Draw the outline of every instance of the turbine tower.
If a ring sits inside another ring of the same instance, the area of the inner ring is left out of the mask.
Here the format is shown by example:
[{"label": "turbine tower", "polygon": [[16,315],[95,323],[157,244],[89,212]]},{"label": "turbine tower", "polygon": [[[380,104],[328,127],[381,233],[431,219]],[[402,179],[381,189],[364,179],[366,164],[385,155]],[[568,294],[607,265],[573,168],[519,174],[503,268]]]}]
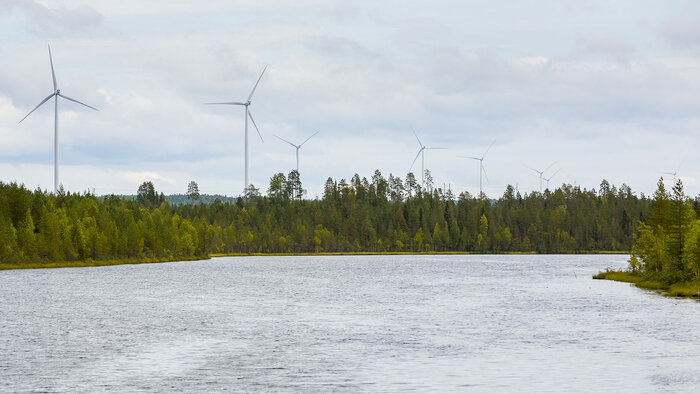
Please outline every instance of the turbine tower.
[{"label": "turbine tower", "polygon": [[542,190],[542,185],[543,175],[550,167],[556,163],[557,162],[552,162],[548,167],[541,171],[535,169],[527,166],[525,167],[537,173],[539,177],[540,191],[541,194]]},{"label": "turbine tower", "polygon": [[244,180],[245,184],[244,189],[244,193],[250,185],[249,182],[249,173],[248,164],[249,160],[248,145],[248,117],[251,120],[262,142],[264,141],[250,110],[251,100],[262,77],[266,70],[267,66],[266,65],[257,81],[253,87],[246,101],[244,102],[222,102],[204,103],[208,105],[236,105],[245,107],[245,132],[244,136],[245,142],[245,173]]},{"label": "turbine tower", "polygon": [[546,188],[549,189],[549,183],[552,178],[561,170],[559,168],[558,170],[553,173],[553,174],[548,177],[550,178],[543,178],[546,182]]},{"label": "turbine tower", "polygon": [[283,138],[273,134],[275,137],[291,145],[296,148],[296,171],[299,172],[299,151],[302,146],[309,140],[314,136],[320,132],[321,131],[317,131],[317,132],[313,134],[309,137],[303,142],[301,144],[297,145]]},{"label": "turbine tower", "polygon": [[21,120],[17,123],[19,124],[37,109],[53,97],[55,101],[54,131],[54,192],[57,193],[59,186],[59,152],[58,145],[59,141],[58,126],[58,98],[59,96],[65,99],[82,105],[97,111],[97,109],[84,103],[63,95],[58,87],[54,69],[50,47],[49,44],[48,49],[50,60],[53,84],[54,91],[41,102]]},{"label": "turbine tower", "polygon": [[479,161],[480,163],[480,191],[479,196],[481,196],[482,192],[482,175],[486,176],[486,177],[488,181],[488,178],[483,162],[485,156],[491,148],[495,141],[489,145],[489,146],[485,152],[483,153],[481,157],[476,157],[458,156],[461,158],[473,159]]},{"label": "turbine tower", "polygon": [[420,146],[420,148],[409,170],[410,171],[415,163],[419,155],[421,156],[421,189],[425,188],[424,187],[424,178],[425,174],[424,165],[424,154],[425,150],[436,149],[448,149],[441,147],[427,147],[422,144],[414,129],[413,131],[415,136]]}]

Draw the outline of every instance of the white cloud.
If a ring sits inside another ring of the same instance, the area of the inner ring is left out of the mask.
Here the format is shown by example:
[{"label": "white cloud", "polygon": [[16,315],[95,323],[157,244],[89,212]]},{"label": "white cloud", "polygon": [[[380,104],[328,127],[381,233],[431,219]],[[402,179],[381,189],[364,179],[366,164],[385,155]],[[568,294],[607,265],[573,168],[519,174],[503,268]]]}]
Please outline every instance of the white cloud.
[{"label": "white cloud", "polygon": [[119,177],[134,185],[138,185],[146,181],[162,181],[170,185],[174,185],[176,184],[175,180],[161,175],[155,172],[149,171],[144,171],[136,172],[129,171],[118,174]]},{"label": "white cloud", "polygon": [[700,19],[674,18],[662,24],[661,29],[661,33],[667,41],[673,45],[685,47],[700,48]]}]

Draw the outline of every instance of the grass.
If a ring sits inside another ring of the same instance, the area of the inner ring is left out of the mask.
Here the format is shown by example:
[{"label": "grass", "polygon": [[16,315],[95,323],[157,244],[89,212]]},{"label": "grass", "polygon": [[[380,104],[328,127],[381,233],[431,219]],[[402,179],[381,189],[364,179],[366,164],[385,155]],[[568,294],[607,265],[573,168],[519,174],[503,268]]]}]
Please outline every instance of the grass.
[{"label": "grass", "polygon": [[607,270],[593,275],[593,279],[609,280],[629,283],[633,284],[642,289],[662,291],[666,295],[674,297],[690,297],[697,298],[696,294],[700,293],[700,282],[687,281],[672,283],[659,279],[659,275],[642,275],[633,273],[626,271],[617,271]]},{"label": "grass", "polygon": [[[297,252],[275,253],[213,253],[207,256],[176,257],[169,257],[157,258],[151,257],[123,259],[97,260],[90,259],[75,261],[65,261],[22,263],[6,263],[0,262],[0,270],[55,268],[82,267],[107,266],[130,264],[163,263],[167,262],[201,260],[217,257],[244,256],[333,256],[356,255],[464,255],[489,254],[512,255],[530,255],[537,254],[537,252],[476,252],[454,251],[437,252],[435,251],[426,251],[424,252]],[[580,252],[565,253],[566,254],[625,254],[629,252],[613,251],[590,251]]]},{"label": "grass", "polygon": [[175,258],[171,257],[155,258],[151,257],[147,258],[115,259],[105,260],[94,260],[90,259],[77,261],[66,261],[50,262],[30,263],[13,264],[7,263],[0,263],[0,270],[25,269],[60,268],[83,267],[106,266],[133,264],[139,264],[162,263],[180,261],[188,261],[208,259],[208,256],[194,256],[190,257],[185,257]]}]

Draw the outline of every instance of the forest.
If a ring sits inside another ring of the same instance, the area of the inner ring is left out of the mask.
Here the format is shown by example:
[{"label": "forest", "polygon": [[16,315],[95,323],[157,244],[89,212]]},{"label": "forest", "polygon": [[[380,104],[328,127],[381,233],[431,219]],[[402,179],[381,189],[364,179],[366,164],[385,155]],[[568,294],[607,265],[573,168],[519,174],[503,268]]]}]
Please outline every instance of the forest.
[{"label": "forest", "polygon": [[[243,197],[223,202],[219,198],[208,204],[197,201],[200,195],[188,195],[189,203],[172,204],[147,181],[140,186],[135,199],[115,196],[100,196],[60,191],[56,194],[38,190],[31,191],[16,183],[0,184],[0,262],[17,265],[47,262],[134,259],[174,260],[207,256],[213,253],[303,253],[370,252],[579,253],[607,251],[634,251],[633,246],[646,241],[667,212],[651,209],[656,203],[643,195],[637,196],[627,185],[613,186],[603,179],[598,190],[588,190],[566,184],[554,190],[521,194],[509,185],[499,199],[492,199],[463,192],[457,196],[430,185],[423,190],[410,172],[404,180],[392,175],[386,178],[377,170],[369,180],[356,174],[349,181],[327,178],[321,199],[304,199],[298,172],[276,174],[270,178],[266,196],[253,188]],[[697,201],[685,198],[684,208],[696,221],[698,209]],[[647,267],[653,260],[641,252],[633,252]],[[675,245],[669,259],[677,261],[677,249]]]},{"label": "forest", "polygon": [[628,271],[605,271],[593,277],[597,279],[609,279],[635,283],[642,288],[668,290],[670,295],[700,297],[700,215],[698,215],[698,199],[693,200],[684,195],[682,182],[678,180],[669,193],[666,189],[662,179],[660,179],[654,194],[647,220],[639,223],[635,240],[631,252]]}]

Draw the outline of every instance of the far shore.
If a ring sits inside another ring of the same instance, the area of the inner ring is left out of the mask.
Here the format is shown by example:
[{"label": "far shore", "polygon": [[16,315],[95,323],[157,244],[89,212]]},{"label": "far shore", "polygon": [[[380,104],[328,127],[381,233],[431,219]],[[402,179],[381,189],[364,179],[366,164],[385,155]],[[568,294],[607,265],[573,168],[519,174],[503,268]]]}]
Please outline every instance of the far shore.
[{"label": "far shore", "polygon": [[[86,259],[88,260],[16,264],[0,263],[0,270],[60,268],[95,267],[120,265],[162,263],[168,263],[182,261],[188,261],[205,260],[213,258],[228,257],[272,256],[360,256],[383,255],[537,255],[537,252],[494,252],[488,253],[456,251],[437,252],[433,251],[425,252],[298,252],[276,253],[213,253],[207,256],[195,256],[176,258],[169,257],[159,258],[150,257],[126,259],[100,260]],[[546,253],[540,255],[579,255],[583,254],[592,255],[612,255],[629,254],[629,252],[621,251],[586,251],[584,252],[560,253]]]}]

